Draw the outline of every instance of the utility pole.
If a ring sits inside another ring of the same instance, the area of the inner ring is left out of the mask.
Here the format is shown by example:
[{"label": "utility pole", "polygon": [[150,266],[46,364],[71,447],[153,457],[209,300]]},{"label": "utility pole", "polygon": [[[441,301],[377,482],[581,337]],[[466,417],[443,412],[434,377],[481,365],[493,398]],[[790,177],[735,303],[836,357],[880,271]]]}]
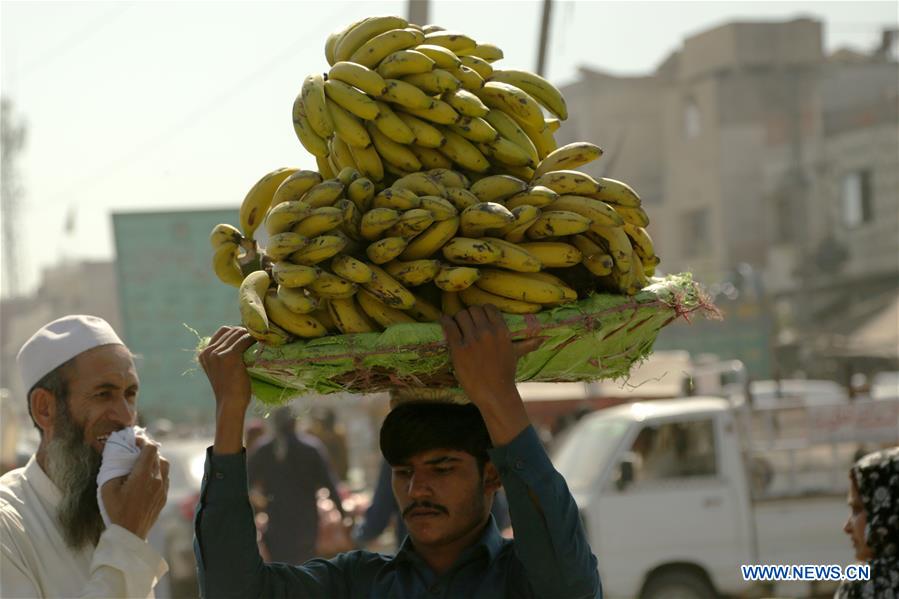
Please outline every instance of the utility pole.
[{"label": "utility pole", "polygon": [[423,26],[429,23],[429,0],[408,0],[407,20],[411,23],[419,24]]},{"label": "utility pole", "polygon": [[545,76],[546,58],[551,18],[552,4],[552,0],[544,0],[543,5],[542,17],[540,31],[536,73],[541,76]]},{"label": "utility pole", "polygon": [[19,203],[22,193],[22,189],[18,175],[16,162],[25,143],[26,127],[21,121],[16,122],[14,118],[12,102],[4,96],[0,102],[2,115],[0,125],[0,215],[2,215],[2,245],[0,249],[2,253],[3,295],[10,297],[16,297],[20,290],[17,232],[18,226]]}]

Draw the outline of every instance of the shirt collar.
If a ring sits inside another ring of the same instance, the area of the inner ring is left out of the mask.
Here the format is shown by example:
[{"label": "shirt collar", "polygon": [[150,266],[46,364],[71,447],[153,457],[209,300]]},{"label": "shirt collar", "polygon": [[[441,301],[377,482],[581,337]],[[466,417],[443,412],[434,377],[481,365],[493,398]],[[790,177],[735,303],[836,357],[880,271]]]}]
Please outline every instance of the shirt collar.
[{"label": "shirt collar", "polygon": [[26,481],[33,486],[39,496],[47,503],[48,507],[53,509],[57,508],[62,499],[62,495],[59,489],[45,473],[36,459],[36,455],[32,455],[25,467],[24,472]]},{"label": "shirt collar", "polygon": [[[478,541],[464,550],[456,561],[457,564],[467,562],[475,555],[482,550],[486,552],[491,562],[496,558],[502,548],[504,540],[497,527],[494,517],[491,513],[484,530]],[[394,562],[410,561],[414,563],[423,563],[422,558],[415,552],[411,537],[407,534],[394,558]]]}]

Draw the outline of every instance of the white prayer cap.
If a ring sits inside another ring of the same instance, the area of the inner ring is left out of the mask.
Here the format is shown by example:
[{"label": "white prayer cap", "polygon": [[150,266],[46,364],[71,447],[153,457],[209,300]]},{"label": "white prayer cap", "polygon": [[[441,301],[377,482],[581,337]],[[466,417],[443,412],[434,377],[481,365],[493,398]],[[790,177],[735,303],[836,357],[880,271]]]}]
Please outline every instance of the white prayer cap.
[{"label": "white prayer cap", "polygon": [[50,322],[41,328],[22,346],[17,356],[17,361],[24,388],[28,391],[43,377],[67,361],[82,353],[95,347],[112,344],[124,345],[112,327],[103,318],[87,315],[69,315]]}]

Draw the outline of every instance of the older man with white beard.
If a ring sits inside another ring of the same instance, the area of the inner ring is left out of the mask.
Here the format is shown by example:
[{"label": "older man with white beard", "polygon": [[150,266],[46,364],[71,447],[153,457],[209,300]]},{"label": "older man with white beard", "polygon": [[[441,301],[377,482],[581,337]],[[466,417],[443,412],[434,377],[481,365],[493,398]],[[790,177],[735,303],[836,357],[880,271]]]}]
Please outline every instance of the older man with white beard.
[{"label": "older man with white beard", "polygon": [[145,541],[165,502],[168,485],[168,466],[154,443],[138,442],[140,452],[130,474],[107,481],[100,491],[110,525],[105,525],[98,503],[97,482],[105,444],[111,433],[136,425],[138,378],[131,354],[107,322],[94,316],[67,316],[43,326],[22,347],[16,359],[28,394],[29,414],[42,435],[38,450],[25,467],[6,473],[0,483],[0,597],[152,597],[155,583],[168,569],[162,557]]}]

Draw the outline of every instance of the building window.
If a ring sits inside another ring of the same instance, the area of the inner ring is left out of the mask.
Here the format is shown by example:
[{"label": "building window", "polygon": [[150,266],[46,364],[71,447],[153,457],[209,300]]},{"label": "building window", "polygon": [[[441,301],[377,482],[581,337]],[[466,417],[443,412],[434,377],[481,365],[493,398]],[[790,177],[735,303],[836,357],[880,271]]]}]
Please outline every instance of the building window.
[{"label": "building window", "polygon": [[853,228],[869,222],[873,219],[872,203],[870,179],[870,172],[866,170],[857,170],[844,175],[842,182],[842,209],[844,222],[847,227]]},{"label": "building window", "polygon": [[684,248],[686,257],[700,257],[708,254],[711,248],[708,211],[707,209],[699,209],[687,213],[682,216],[682,229],[685,234]]},{"label": "building window", "polygon": [[701,129],[701,123],[699,107],[693,98],[688,98],[684,110],[684,134],[687,139],[692,139],[699,136]]}]

